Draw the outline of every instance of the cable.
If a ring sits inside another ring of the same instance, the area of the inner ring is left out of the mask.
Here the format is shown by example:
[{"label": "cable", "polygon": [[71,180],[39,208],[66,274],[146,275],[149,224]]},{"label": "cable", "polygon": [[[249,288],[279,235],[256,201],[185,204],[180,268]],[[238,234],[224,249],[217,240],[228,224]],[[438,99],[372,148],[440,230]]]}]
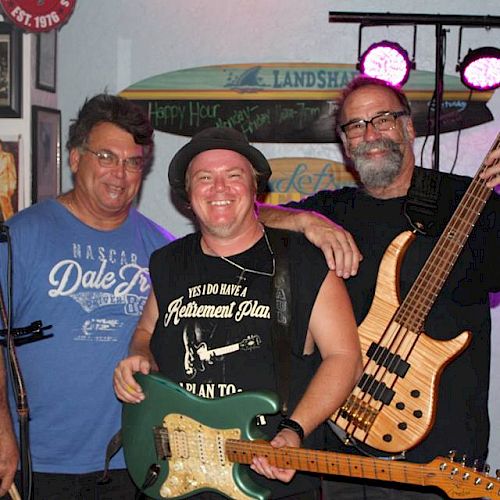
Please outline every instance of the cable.
[{"label": "cable", "polygon": [[[453,162],[453,163],[449,172],[450,174],[453,173],[454,169],[455,169],[458,158],[460,141],[461,133],[463,129],[463,120],[461,120],[460,123],[461,126],[458,130],[456,142],[455,152],[455,156]],[[470,89],[469,96],[468,98],[466,107],[463,109],[467,109],[470,104],[472,98],[473,90],[474,89]]]}]

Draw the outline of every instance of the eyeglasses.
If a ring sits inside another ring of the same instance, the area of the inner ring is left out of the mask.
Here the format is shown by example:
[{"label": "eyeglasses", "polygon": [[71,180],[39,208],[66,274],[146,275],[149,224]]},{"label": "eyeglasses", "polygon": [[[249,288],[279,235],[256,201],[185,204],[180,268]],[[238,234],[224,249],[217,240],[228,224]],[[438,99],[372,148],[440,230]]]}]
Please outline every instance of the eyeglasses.
[{"label": "eyeglasses", "polygon": [[144,159],[142,156],[132,157],[126,158],[121,160],[118,156],[111,152],[106,150],[100,151],[95,151],[91,149],[86,146],[82,146],[81,149],[92,154],[97,157],[98,162],[101,167],[107,168],[111,168],[116,167],[122,164],[127,171],[134,173],[138,173],[142,172],[144,165]]},{"label": "eyeglasses", "polygon": [[397,118],[408,115],[408,111],[397,111],[395,112],[385,112],[376,115],[369,120],[354,120],[346,123],[340,126],[341,129],[349,139],[355,139],[361,137],[365,134],[366,129],[369,123],[379,132],[383,132],[391,130],[395,128]]}]

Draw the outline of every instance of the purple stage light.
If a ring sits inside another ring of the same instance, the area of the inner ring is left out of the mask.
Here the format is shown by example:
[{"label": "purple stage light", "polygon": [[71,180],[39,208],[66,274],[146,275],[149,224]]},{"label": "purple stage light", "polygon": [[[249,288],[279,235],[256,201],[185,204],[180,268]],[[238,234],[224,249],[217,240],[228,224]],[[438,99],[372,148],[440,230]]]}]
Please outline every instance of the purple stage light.
[{"label": "purple stage light", "polygon": [[481,91],[497,89],[500,85],[500,49],[493,47],[483,47],[478,49],[469,51],[457,68],[460,73],[462,83],[471,89]]},{"label": "purple stage light", "polygon": [[387,41],[382,41],[371,45],[362,55],[359,62],[359,68],[361,73],[368,76],[384,80],[395,86],[401,86],[405,84],[408,79],[412,65],[409,58],[406,50],[396,43]]}]

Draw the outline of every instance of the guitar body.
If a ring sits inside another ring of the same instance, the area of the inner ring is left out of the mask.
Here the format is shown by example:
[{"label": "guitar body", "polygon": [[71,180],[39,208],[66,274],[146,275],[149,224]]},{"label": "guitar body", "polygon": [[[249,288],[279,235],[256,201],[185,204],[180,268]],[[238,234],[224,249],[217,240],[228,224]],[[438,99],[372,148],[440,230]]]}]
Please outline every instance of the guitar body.
[{"label": "guitar body", "polygon": [[[276,413],[279,408],[277,396],[270,392],[247,392],[213,400],[197,397],[158,374],[143,375],[135,374],[136,379],[143,389],[146,399],[138,404],[124,404],[122,416],[122,437],[126,464],[134,483],[141,489],[153,463],[159,466],[159,478],[143,492],[148,496],[155,499],[168,498],[182,498],[204,490],[217,491],[231,498],[240,499],[254,498],[259,500],[268,498],[270,492],[252,482],[243,466],[228,461],[224,456],[224,440],[229,439],[240,439],[253,440],[262,438],[255,424],[255,415]],[[170,455],[167,459],[157,450],[162,449],[161,434],[155,431],[156,426],[168,433],[168,446]]]},{"label": "guitar body", "polygon": [[[422,332],[414,332],[398,321],[397,311],[400,307],[400,298],[398,282],[400,267],[405,253],[415,236],[408,230],[395,238],[384,253],[377,279],[375,294],[370,310],[358,329],[365,368],[363,377],[341,409],[332,416],[331,420],[359,442],[390,453],[401,452],[411,448],[421,441],[429,433],[434,421],[435,415],[439,377],[444,367],[464,350],[470,339],[470,332],[464,332],[453,339],[446,341],[436,341]],[[378,345],[379,356],[401,369],[401,373],[392,373],[383,363],[374,361],[374,344]],[[399,358],[390,360],[387,353],[397,352]],[[372,355],[368,356],[371,348]]]}]

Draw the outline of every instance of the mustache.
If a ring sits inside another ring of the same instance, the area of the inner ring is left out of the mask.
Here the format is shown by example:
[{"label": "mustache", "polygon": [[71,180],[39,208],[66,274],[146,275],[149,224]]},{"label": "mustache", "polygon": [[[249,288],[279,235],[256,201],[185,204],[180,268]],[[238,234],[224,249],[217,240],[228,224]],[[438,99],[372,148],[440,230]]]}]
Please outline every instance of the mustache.
[{"label": "mustache", "polygon": [[382,151],[395,152],[399,153],[400,151],[399,147],[400,145],[391,139],[387,138],[381,138],[373,141],[361,143],[352,150],[352,154],[356,156],[360,156],[364,155],[368,153],[373,149],[381,150]]}]

